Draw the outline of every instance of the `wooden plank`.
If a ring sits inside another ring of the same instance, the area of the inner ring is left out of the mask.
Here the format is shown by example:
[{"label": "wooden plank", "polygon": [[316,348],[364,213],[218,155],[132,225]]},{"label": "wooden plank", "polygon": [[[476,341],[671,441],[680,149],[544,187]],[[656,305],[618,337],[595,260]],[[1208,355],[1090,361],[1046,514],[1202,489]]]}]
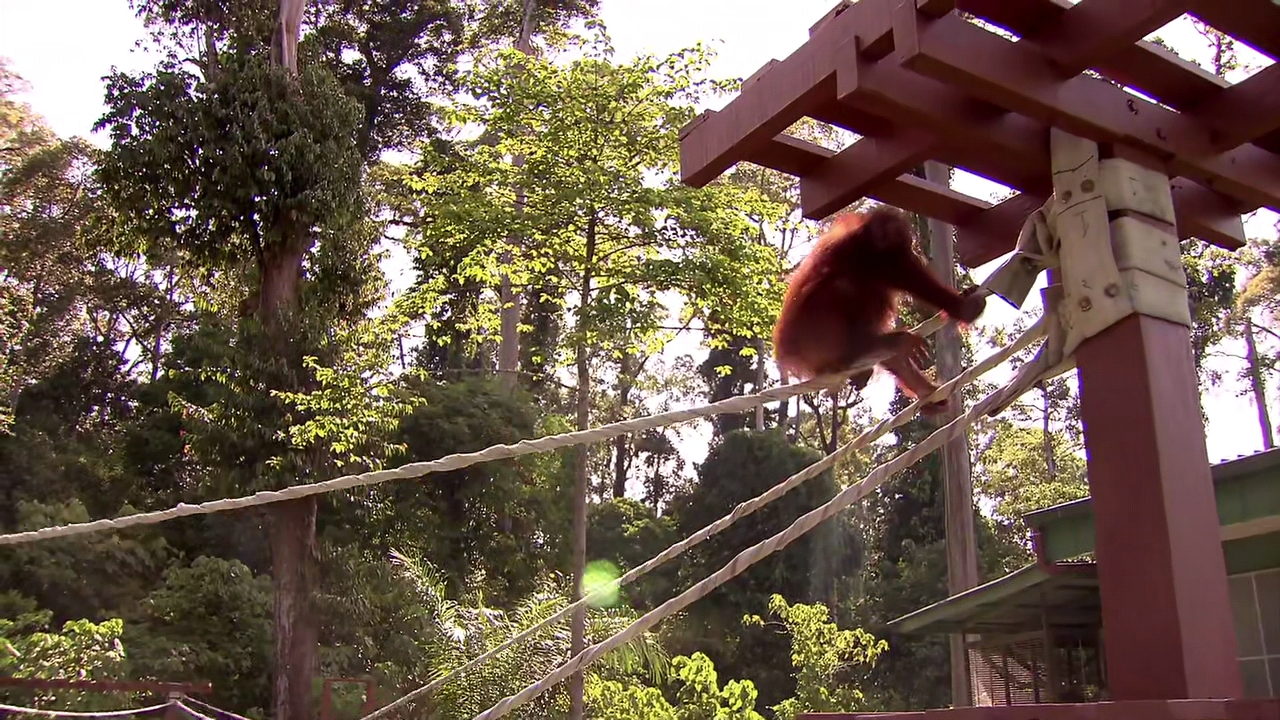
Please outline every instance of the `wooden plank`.
[{"label": "wooden plank", "polygon": [[870,190],[896,178],[930,159],[938,143],[931,135],[907,129],[903,129],[890,135],[882,137],[861,138],[802,177],[800,183],[802,212],[806,218],[816,219],[825,218],[865,196]]},{"label": "wooden plank", "polygon": [[[936,158],[992,179],[1042,200],[1048,196],[1048,125],[1025,116],[1002,111],[943,84],[910,72],[887,61],[869,62],[848,45],[837,59],[837,95],[841,101],[950,137]],[[1196,237],[1230,250],[1245,245],[1239,214],[1253,210],[1182,178],[1172,182],[1180,238]],[[976,235],[961,227],[957,250],[966,263],[985,257],[996,257],[1011,249],[1014,239],[1000,249],[973,246]],[[967,158],[948,157],[948,148],[965,147]],[[1159,170],[1166,170],[1164,161],[1158,161]]]},{"label": "wooden plank", "polygon": [[1228,34],[1273,58],[1280,58],[1280,6],[1271,0],[1196,0],[1192,14],[1217,29]]},{"label": "wooden plank", "polygon": [[1082,75],[1062,81],[1051,64],[1036,50],[1009,42],[952,14],[933,20],[918,14],[913,7],[901,6],[895,16],[895,46],[905,66],[940,81],[947,82],[987,100],[1097,142],[1120,141],[1135,144],[1168,159],[1174,174],[1185,176],[1251,204],[1280,209],[1280,157],[1250,144],[1219,155],[1214,151],[1209,129],[1189,118],[1132,95],[1104,81]]},{"label": "wooden plank", "polygon": [[[1100,61],[1095,67],[1097,71],[1123,85],[1140,91],[1159,102],[1180,111],[1189,111],[1230,85],[1203,68],[1153,43],[1142,41],[1123,49],[1114,57]],[[1041,30],[1050,26],[1072,6],[1067,0],[1020,0],[1016,4],[1000,0],[958,0],[957,7],[1023,38],[1023,42],[1034,46]],[[1280,152],[1280,129],[1258,139],[1255,143],[1274,152]],[[1229,3],[1221,3],[1224,9],[1230,11]]]},{"label": "wooden plank", "polygon": [[1225,151],[1256,140],[1280,129],[1280,63],[1275,63],[1236,84],[1221,91],[1214,97],[1197,107],[1192,115],[1212,128],[1212,141],[1217,150]]},{"label": "wooden plank", "polygon": [[1053,62],[1064,76],[1075,75],[1119,54],[1122,50],[1141,40],[1147,35],[1180,16],[1190,8],[1191,0],[1081,0],[1035,36],[1035,42],[1041,51]]},{"label": "wooden plank", "polygon": [[712,113],[682,134],[680,145],[682,181],[696,188],[705,185],[800,119],[834,99],[834,49],[858,27],[882,53],[891,48],[892,31],[888,6],[882,2],[858,2],[818,25],[811,39],[782,61],[771,61],[769,71],[759,75],[720,111]]},{"label": "wooden plank", "polygon": [[1047,196],[1020,193],[997,204],[979,214],[968,224],[957,226],[956,239],[957,253],[961,262],[968,267],[977,267],[996,259],[1012,250],[1016,244],[1018,234],[1026,218],[1043,204]]},{"label": "wooden plank", "polygon": [[1082,344],[1076,351],[1091,500],[1096,525],[1096,545],[1109,690],[1116,701],[1186,698],[1230,698],[1242,695],[1232,616],[1199,400],[1199,388],[1187,327],[1142,315],[1132,315]]}]

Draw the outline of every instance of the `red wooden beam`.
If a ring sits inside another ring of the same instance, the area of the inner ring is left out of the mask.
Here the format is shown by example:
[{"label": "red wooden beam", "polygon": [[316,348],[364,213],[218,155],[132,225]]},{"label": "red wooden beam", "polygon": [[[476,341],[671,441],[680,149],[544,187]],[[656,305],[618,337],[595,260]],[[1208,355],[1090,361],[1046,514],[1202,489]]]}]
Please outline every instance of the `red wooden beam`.
[{"label": "red wooden beam", "polygon": [[1064,77],[1074,76],[1117,54],[1184,13],[1190,8],[1191,0],[1081,0],[1077,4],[1066,10],[1059,19],[1028,38],[1053,62]]},{"label": "red wooden beam", "polygon": [[[1206,70],[1153,43],[1142,41],[1119,51],[1114,57],[1102,60],[1094,67],[1097,71],[1123,85],[1140,91],[1159,102],[1180,111],[1187,111],[1214,97],[1230,84]],[[1002,0],[958,0],[956,7],[1024,38],[1022,42],[1036,47],[1036,38],[1041,29],[1052,25],[1072,6],[1065,0],[1022,0],[1012,3]],[[1253,0],[1240,4],[1215,1],[1211,4],[1199,4],[1196,14],[1218,21],[1232,20],[1232,24],[1241,24],[1232,18],[1241,13],[1253,19],[1254,23],[1244,22],[1245,27],[1268,27],[1270,21],[1260,21]],[[1256,139],[1254,143],[1273,152],[1280,152],[1280,129]]]},{"label": "red wooden beam", "polygon": [[895,15],[895,46],[905,66],[934,78],[960,86],[966,91],[1007,108],[1099,142],[1124,141],[1170,159],[1171,170],[1251,204],[1280,209],[1280,157],[1250,144],[1225,153],[1215,155],[1208,129],[1188,118],[1132,95],[1104,81],[1082,75],[1062,81],[1051,64],[1036,50],[1007,41],[952,14],[933,20],[918,14],[913,5],[903,5]]},{"label": "red wooden beam", "polygon": [[1200,406],[1196,370],[1187,327],[1148,316],[1131,315],[1081,344],[1075,352],[1078,370],[1081,418],[1087,447],[1088,480],[1095,518],[1096,552],[1105,636],[1108,688],[1116,701],[1188,698],[1233,698],[1241,696],[1241,680],[1236,657],[1236,641]]},{"label": "red wooden beam", "polygon": [[[850,45],[838,59],[837,92],[843,102],[854,104],[941,134],[948,133],[953,142],[946,147],[965,146],[972,162],[955,164],[1041,199],[1049,195],[1048,126],[1025,116],[1000,111],[950,87],[895,66],[890,59],[874,63],[865,59]],[[1182,178],[1172,180],[1180,236],[1195,237],[1228,249],[1238,249],[1246,243],[1239,230],[1239,214],[1252,210]],[[957,238],[957,251],[968,264],[986,256],[995,249],[974,249],[961,231]],[[1007,237],[1008,245],[995,256],[1012,249],[1014,237]]]},{"label": "red wooden beam", "polygon": [[1280,6],[1270,0],[1196,0],[1192,14],[1217,29],[1274,58],[1280,58]]},{"label": "red wooden beam", "polygon": [[[895,178],[880,181],[866,188],[864,195],[880,202],[947,222],[957,228],[960,260],[970,267],[980,265],[1009,251],[1027,213],[1041,204],[1044,198],[1013,199],[997,206],[912,175],[904,173]],[[753,154],[748,161],[792,175],[803,176],[837,155],[833,150],[794,137],[779,135]],[[831,214],[860,199],[860,194],[826,214]],[[827,215],[815,215],[809,217],[821,218]]]},{"label": "red wooden beam", "polygon": [[1228,150],[1262,137],[1280,128],[1280,63],[1275,63],[1238,83],[1221,91],[1213,98],[1202,104],[1192,115],[1212,128],[1213,143],[1220,150]]},{"label": "red wooden beam", "polygon": [[834,49],[858,27],[873,37],[872,44],[888,45],[892,37],[889,6],[879,1],[855,3],[816,26],[812,38],[788,57],[761,75],[718,112],[706,114],[681,133],[681,179],[692,187],[705,186],[742,158],[755,151],[803,117],[811,114],[834,99]]},{"label": "red wooden beam", "polygon": [[178,693],[190,695],[207,695],[213,692],[211,683],[183,682],[93,680],[54,679],[34,678],[0,677],[0,687],[19,687],[33,689],[66,689],[102,693],[127,692],[144,692],[165,695],[172,693]]},{"label": "red wooden beam", "polygon": [[938,144],[932,135],[908,129],[902,129],[891,135],[875,138],[862,138],[818,166],[811,173],[803,175],[800,182],[802,211],[805,217],[813,219],[823,218],[834,213],[867,195],[872,188],[876,188],[921,165],[932,158]]},{"label": "red wooden beam", "polygon": [[968,267],[977,267],[996,259],[1012,250],[1016,246],[1017,237],[1026,218],[1043,204],[1048,197],[1019,193],[982,212],[968,224],[956,226],[956,248],[961,262]]}]

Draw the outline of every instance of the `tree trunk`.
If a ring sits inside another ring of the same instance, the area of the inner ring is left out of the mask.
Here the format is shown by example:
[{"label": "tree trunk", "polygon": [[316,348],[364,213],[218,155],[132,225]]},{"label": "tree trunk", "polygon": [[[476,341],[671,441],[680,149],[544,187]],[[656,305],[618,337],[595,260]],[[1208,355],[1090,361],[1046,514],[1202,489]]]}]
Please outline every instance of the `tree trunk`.
[{"label": "tree trunk", "polygon": [[1051,430],[1051,405],[1049,391],[1045,384],[1041,382],[1040,387],[1043,401],[1042,414],[1042,434],[1043,450],[1046,466],[1046,480],[1053,483],[1056,479],[1056,461]]},{"label": "tree trunk", "polygon": [[[629,435],[620,435],[614,439],[614,473],[612,495],[615,499],[625,497],[627,479],[630,463],[630,450]],[[620,361],[618,384],[619,420],[625,419],[627,405],[631,391],[634,385],[637,361],[633,354],[625,352]]]},{"label": "tree trunk", "polygon": [[[500,342],[497,361],[500,381],[503,387],[513,391],[517,384],[520,360],[519,323],[521,312],[521,294],[515,291],[509,275],[504,271],[500,279]],[[521,27],[516,46],[517,50],[527,56],[533,56],[532,36],[537,26],[538,5],[537,0],[524,0]],[[503,268],[510,266],[513,254],[511,248],[520,246],[521,238],[509,237],[507,241],[508,248],[503,251],[501,261]],[[515,213],[522,213],[526,199],[524,188],[515,188]],[[524,166],[524,157],[514,156],[511,163],[518,168]]]},{"label": "tree trunk", "polygon": [[[755,387],[754,392],[758,393],[763,390],[766,380],[766,369],[765,342],[763,338],[757,337],[753,344],[756,353],[755,378]],[[765,408],[762,403],[755,408],[755,431],[761,431],[765,430]]]},{"label": "tree trunk", "polygon": [[[948,582],[949,594],[954,595],[976,586],[978,582],[974,512],[969,442],[967,432],[949,442],[942,448]],[[928,225],[933,269],[946,286],[955,287],[954,247],[953,227],[939,221],[929,220]],[[955,377],[962,371],[962,341],[957,326],[949,323],[935,335],[937,381],[941,384]],[[952,705],[957,707],[970,705],[965,636],[957,634],[950,637]],[[949,185],[949,168],[931,160],[925,164],[925,176],[928,181],[944,186]],[[956,397],[952,411],[937,420],[940,427],[958,417],[960,404]]]},{"label": "tree trunk", "polygon": [[318,555],[316,540],[317,499],[310,497],[268,505],[269,534],[271,546],[274,599],[275,672],[272,717],[282,720],[312,720],[312,684],[315,673],[318,631],[313,604]]},{"label": "tree trunk", "polygon": [[[272,564],[275,649],[273,707],[275,720],[312,720],[312,682],[315,671],[318,630],[312,603],[318,562],[316,539],[316,499],[312,497],[267,505]],[[301,231],[290,229],[281,233],[283,247],[264,253],[258,295],[258,316],[267,334],[267,350],[279,361],[294,364],[293,333],[303,258],[310,245],[309,239],[301,236]]]},{"label": "tree trunk", "polygon": [[[575,360],[577,376],[576,400],[577,430],[587,430],[590,426],[590,367],[588,351],[584,338],[584,314],[592,299],[593,269],[596,240],[597,219],[594,210],[587,222],[581,290],[581,305],[578,324],[578,337],[575,344]],[[573,592],[571,599],[575,602],[583,597],[587,544],[587,495],[589,487],[589,446],[580,445],[575,455],[572,533]],[[569,678],[570,708],[570,720],[581,720],[584,716],[584,674],[579,670]],[[571,656],[575,656],[585,650],[586,608],[577,608],[572,615],[571,642]]]},{"label": "tree trunk", "polygon": [[1265,393],[1265,385],[1258,359],[1254,329],[1251,318],[1246,317],[1244,325],[1244,337],[1246,344],[1246,361],[1259,422],[1263,438],[1264,449],[1268,450],[1274,448],[1274,438]]},{"label": "tree trunk", "polygon": [[[317,501],[314,497],[271,504],[267,510],[272,560],[274,638],[275,636],[273,720],[312,720],[312,684],[316,667],[318,629],[313,604],[318,561],[316,534]],[[261,259],[257,315],[266,332],[269,351],[279,360],[293,363],[294,313],[298,305],[303,259],[313,242],[306,228],[296,226],[287,218],[282,227],[276,228],[276,245],[264,251]],[[296,76],[297,51],[305,0],[279,0],[278,22],[272,41],[272,60]]]}]

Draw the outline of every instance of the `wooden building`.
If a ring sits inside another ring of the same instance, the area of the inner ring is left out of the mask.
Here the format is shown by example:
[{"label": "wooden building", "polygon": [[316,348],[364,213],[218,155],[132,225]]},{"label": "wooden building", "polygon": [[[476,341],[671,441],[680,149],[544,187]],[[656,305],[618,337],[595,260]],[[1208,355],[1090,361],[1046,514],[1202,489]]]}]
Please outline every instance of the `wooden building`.
[{"label": "wooden building", "polygon": [[[1091,702],[1108,699],[1103,648],[1105,639],[1096,566],[1091,557],[1094,547],[1094,520],[1089,497],[1031,513],[1022,518],[1030,530],[1037,561],[1007,575],[894,620],[887,628],[891,635],[965,634],[967,641],[972,705],[984,706],[1032,703]],[[1247,698],[1280,698],[1280,448],[1213,466],[1212,471],[1238,649],[1239,665]]]}]

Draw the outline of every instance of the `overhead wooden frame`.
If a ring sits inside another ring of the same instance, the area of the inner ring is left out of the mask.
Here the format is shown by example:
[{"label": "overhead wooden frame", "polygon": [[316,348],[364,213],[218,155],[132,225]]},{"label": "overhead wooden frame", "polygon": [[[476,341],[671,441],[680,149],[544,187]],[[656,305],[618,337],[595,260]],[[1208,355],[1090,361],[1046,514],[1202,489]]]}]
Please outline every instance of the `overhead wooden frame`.
[{"label": "overhead wooden frame", "polygon": [[[700,115],[681,135],[681,173],[687,185],[705,186],[738,162],[751,162],[799,177],[804,215],[821,219],[867,196],[956,225],[958,258],[969,267],[983,264],[1011,250],[1022,220],[1049,195],[1048,131],[1052,125],[1102,144],[1109,152],[1170,174],[1179,233],[1234,250],[1244,245],[1241,215],[1259,207],[1280,208],[1280,63],[1234,86],[1140,38],[1187,12],[1267,53],[1280,54],[1280,5],[1267,0],[1025,0],[845,0],[812,26],[809,40],[787,58],[763,66],[723,110]],[[918,178],[910,172],[931,158],[1009,186],[1019,194],[994,206]],[[782,133],[805,116],[852,130],[862,138],[837,153]],[[959,15],[964,12],[1016,35],[1015,43]]]}]

